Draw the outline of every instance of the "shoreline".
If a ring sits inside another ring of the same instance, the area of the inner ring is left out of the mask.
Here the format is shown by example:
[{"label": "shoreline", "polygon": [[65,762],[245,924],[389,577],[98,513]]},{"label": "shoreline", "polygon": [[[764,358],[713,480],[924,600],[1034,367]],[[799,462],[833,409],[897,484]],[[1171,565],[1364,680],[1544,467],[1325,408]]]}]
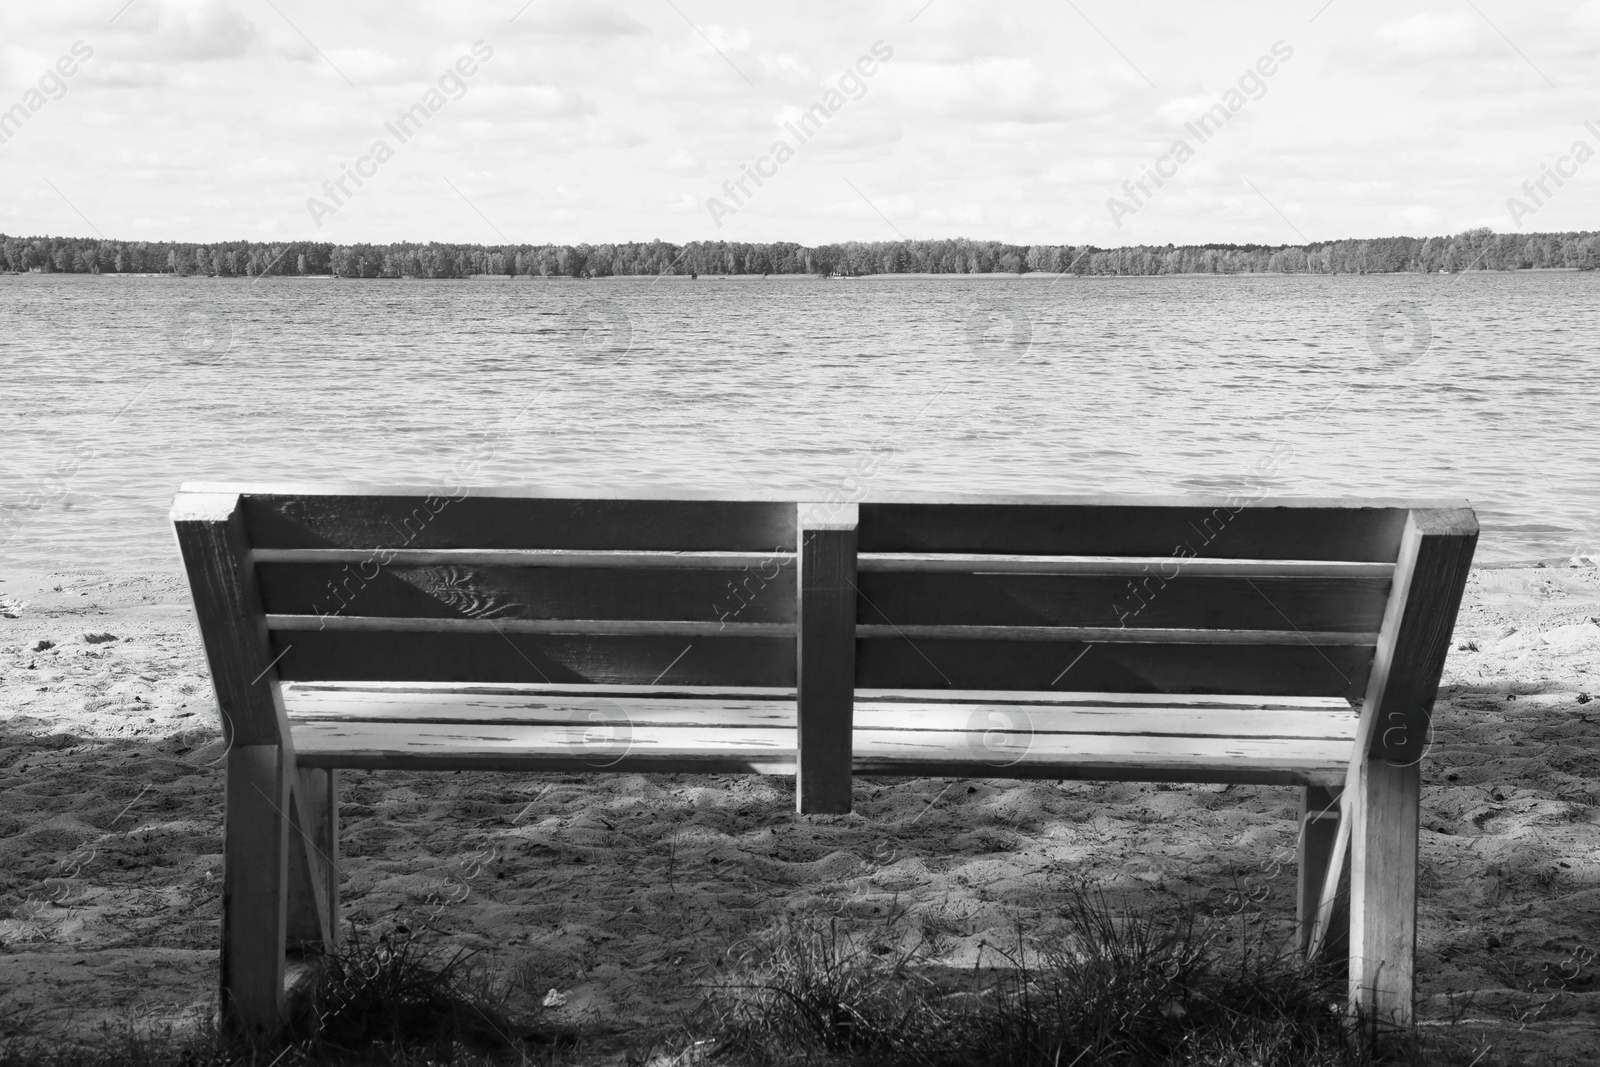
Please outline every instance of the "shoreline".
[{"label": "shoreline", "polygon": [[596,276],[473,273],[458,276],[429,278],[415,275],[369,278],[323,273],[262,275],[224,274],[178,274],[171,272],[126,272],[0,271],[0,277],[29,277],[162,278],[254,282],[264,278],[300,281],[383,282],[410,281],[449,282],[492,281],[521,282],[563,282],[658,281],[669,278],[687,281],[798,279],[853,281],[881,278],[919,280],[962,279],[1020,279],[1024,278],[1089,280],[1117,278],[1243,278],[1266,277],[1428,277],[1466,275],[1513,276],[1523,274],[1561,273],[1566,274],[1594,273],[1592,268],[1561,266],[1487,270],[1437,271],[1249,271],[1088,273],[1036,271],[930,272],[881,272],[851,275],[838,274],[826,275],[811,272],[727,273],[700,272],[697,278],[686,273],[644,274],[611,274]]}]

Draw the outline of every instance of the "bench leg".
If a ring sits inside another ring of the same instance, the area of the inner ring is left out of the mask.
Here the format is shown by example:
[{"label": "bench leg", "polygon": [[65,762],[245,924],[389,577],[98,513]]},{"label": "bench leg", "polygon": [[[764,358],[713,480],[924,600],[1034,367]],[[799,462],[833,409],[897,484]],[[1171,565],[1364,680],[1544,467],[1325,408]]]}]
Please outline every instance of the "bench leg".
[{"label": "bench leg", "polygon": [[[1313,924],[1320,902],[1325,879],[1331,866],[1339,825],[1338,789],[1312,786],[1302,789],[1298,851],[1297,904],[1298,942],[1302,955],[1309,951]],[[1339,927],[1336,922],[1330,929],[1327,948],[1335,957],[1346,949],[1345,939],[1337,934]]]},{"label": "bench leg", "polygon": [[1417,765],[1397,766],[1380,759],[1366,759],[1360,772],[1360,801],[1351,831],[1350,954],[1349,990],[1353,1009],[1376,1030],[1409,1025],[1413,1022],[1420,769]]},{"label": "bench leg", "polygon": [[327,769],[298,769],[293,798],[293,831],[288,848],[288,902],[287,939],[290,950],[309,951],[332,951],[338,944],[338,841],[337,770]]},{"label": "bench leg", "polygon": [[221,1006],[225,1025],[255,1042],[276,1036],[283,1022],[287,884],[287,857],[292,761],[278,745],[235,746],[228,754],[226,792],[222,917]]}]

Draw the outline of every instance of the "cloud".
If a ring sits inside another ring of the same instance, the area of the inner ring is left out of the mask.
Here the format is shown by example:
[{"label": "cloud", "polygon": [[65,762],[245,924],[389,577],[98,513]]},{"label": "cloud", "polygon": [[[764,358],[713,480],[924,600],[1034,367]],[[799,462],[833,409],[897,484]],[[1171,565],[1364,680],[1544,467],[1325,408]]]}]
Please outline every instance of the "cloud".
[{"label": "cloud", "polygon": [[1492,32],[1482,19],[1470,13],[1455,11],[1450,13],[1422,12],[1400,21],[1385,24],[1376,28],[1373,34],[1386,52],[1396,58],[1408,60],[1483,56],[1493,50]]},{"label": "cloud", "polygon": [[645,26],[630,16],[609,5],[576,2],[550,3],[535,0],[514,17],[513,32],[528,32],[593,38],[618,37],[642,35],[648,32]]},{"label": "cloud", "polygon": [[1107,108],[1118,108],[1117,98],[1130,99],[1101,85],[1085,86],[1074,84],[1074,76],[1041,69],[1030,59],[993,58],[969,63],[953,68],[911,60],[898,60],[884,66],[873,80],[882,83],[898,107],[952,120],[1036,124],[1062,123],[1104,113]]},{"label": "cloud", "polygon": [[699,28],[715,49],[724,52],[744,52],[751,48],[753,41],[751,33],[745,27],[730,29],[717,24],[708,24]]},{"label": "cloud", "polygon": [[465,99],[473,101],[478,113],[493,114],[500,122],[513,124],[528,120],[572,119],[596,114],[598,110],[595,104],[578,93],[566,88],[550,85],[505,86],[487,84],[471,87]]},{"label": "cloud", "polygon": [[246,54],[258,37],[256,24],[227,3],[216,3],[209,0],[146,0],[131,7],[117,24],[120,31],[133,36],[137,40],[139,58],[160,61],[211,61],[237,58]]},{"label": "cloud", "polygon": [[685,150],[679,149],[671,154],[664,163],[665,169],[672,173],[683,174],[698,174],[703,172],[705,168],[704,161]]},{"label": "cloud", "polygon": [[344,75],[360,86],[373,86],[383,84],[394,84],[413,79],[418,76],[416,63],[369,47],[353,48],[330,48],[325,50],[328,60]]}]

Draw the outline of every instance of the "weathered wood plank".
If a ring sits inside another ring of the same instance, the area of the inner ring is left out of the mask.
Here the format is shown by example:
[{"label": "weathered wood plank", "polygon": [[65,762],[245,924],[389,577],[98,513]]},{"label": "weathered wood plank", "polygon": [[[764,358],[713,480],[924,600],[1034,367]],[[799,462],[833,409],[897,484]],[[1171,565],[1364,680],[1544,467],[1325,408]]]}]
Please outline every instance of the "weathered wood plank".
[{"label": "weathered wood plank", "polygon": [[253,551],[258,563],[351,564],[385,567],[394,566],[466,566],[534,568],[581,568],[601,570],[628,569],[743,570],[770,571],[774,566],[791,567],[795,557],[793,552],[742,552],[556,549],[520,549],[498,550],[468,548],[456,549],[294,548],[257,548]]},{"label": "weathered wood plank", "polygon": [[888,503],[869,498],[861,503],[860,549],[864,552],[941,552],[1109,556],[1192,556],[1260,559],[1335,560],[1381,563],[1394,561],[1407,512],[1402,508],[1292,507],[1240,500],[1178,505],[1046,505],[1025,503],[959,504]]},{"label": "weathered wood plank", "polygon": [[[797,721],[795,701],[664,700],[638,696],[621,698],[575,695],[552,699],[462,697],[458,699],[418,694],[346,693],[296,695],[292,690],[285,695],[291,722],[369,722],[499,725],[559,725],[590,721],[591,714],[622,719],[636,727],[694,727],[710,729],[793,728]],[[985,718],[992,712],[1027,720],[1035,732],[1174,736],[1352,740],[1359,717],[1353,709],[1237,709],[1112,705],[1055,707],[1006,703],[884,703],[856,700],[853,713],[854,726],[867,729],[945,731],[966,729],[976,715]]]},{"label": "weathered wood plank", "polygon": [[[327,694],[331,700],[338,694],[366,693],[422,696],[435,693],[445,700],[480,696],[486,699],[554,699],[564,696],[621,698],[639,695],[662,700],[795,700],[794,687],[728,686],[508,683],[464,683],[366,680],[361,682],[309,681],[283,683],[285,699],[303,699],[305,694]],[[1052,706],[1147,705],[1180,708],[1350,710],[1352,704],[1339,697],[1268,696],[1245,694],[1096,693],[1067,691],[911,689],[892,690],[857,687],[857,700],[878,703],[1038,703]]]},{"label": "weathered wood plank", "polygon": [[[856,758],[885,765],[901,759],[929,766],[946,761],[965,763],[977,762],[1008,767],[1013,762],[1076,764],[1095,762],[1127,764],[1226,766],[1230,761],[1265,761],[1284,766],[1312,766],[1344,769],[1348,764],[1352,741],[1299,738],[1217,738],[1182,736],[1087,734],[1051,734],[1021,727],[951,731],[856,730]],[[984,734],[1005,733],[1016,739],[1013,743],[986,748],[983,743]]]},{"label": "weathered wood plank", "polygon": [[333,951],[337,944],[339,895],[337,770],[300,768],[292,785],[291,834],[288,850],[288,902],[287,937],[289,948]]},{"label": "weathered wood plank", "polygon": [[[288,632],[485,633],[763,637],[796,637],[797,625],[792,622],[729,622],[574,618],[534,619],[510,617],[474,618],[345,616],[335,615],[270,614],[265,617],[270,630]],[[854,628],[854,636],[865,639],[907,639],[1070,642],[1107,644],[1290,645],[1373,647],[1378,634],[1335,631],[1094,628],[1065,626],[861,625]]]},{"label": "weathered wood plank", "polygon": [[664,683],[658,685],[514,683],[470,683],[364,680],[359,682],[339,681],[303,681],[282,683],[287,700],[289,693],[347,693],[442,694],[447,697],[480,695],[491,698],[506,697],[552,698],[564,695],[587,696],[619,696],[640,695],[660,699],[698,700],[703,698],[755,700],[796,698],[794,686],[701,686]]},{"label": "weathered wood plank", "polygon": [[[595,734],[584,721],[558,727],[515,725],[466,727],[456,724],[335,723],[312,721],[292,724],[300,760],[306,766],[432,769],[695,771],[722,773],[794,773],[796,737],[793,729],[763,728],[740,730],[630,726]],[[905,731],[856,728],[853,763],[856,774],[1028,776],[1087,777],[1115,774],[1120,780],[1278,782],[1341,782],[1351,749],[1351,741],[1259,738],[1125,737],[1109,735],[1061,735],[1015,731],[1017,744],[985,748],[981,731]]]},{"label": "weathered wood plank", "polygon": [[986,736],[983,731],[936,732],[875,731],[856,730],[855,774],[891,774],[925,776],[1050,777],[1099,780],[1196,782],[1211,781],[1250,784],[1316,784],[1340,781],[1352,749],[1350,741],[1091,735],[1055,735],[1005,729],[1002,737]]},{"label": "weathered wood plank", "polygon": [[678,567],[660,570],[532,567],[468,564],[430,565],[366,562],[313,564],[261,562],[258,554],[257,571],[264,608],[269,615],[442,618],[648,620],[692,620],[714,624],[793,622],[795,615],[794,567],[778,561],[748,572]]},{"label": "weathered wood plank", "polygon": [[1211,693],[1232,692],[1245,685],[1265,695],[1353,696],[1363,692],[1372,655],[1371,647],[1295,645],[1106,644],[1065,642],[908,639],[898,637],[857,641],[857,685],[864,688],[1051,689],[1094,692]]},{"label": "weathered wood plank", "polygon": [[797,511],[800,534],[798,637],[796,645],[798,708],[798,737],[796,803],[799,813],[849,813],[852,801],[851,762],[855,672],[857,590],[855,566],[857,511],[855,504],[844,504],[830,510],[802,503]]},{"label": "weathered wood plank", "polygon": [[1192,693],[1058,691],[931,689],[889,689],[857,687],[857,699],[880,703],[903,701],[915,703],[926,702],[1041,704],[1052,706],[1098,706],[1103,704],[1136,707],[1148,705],[1178,708],[1313,710],[1349,711],[1353,705],[1345,698],[1289,695],[1261,695],[1218,693]]},{"label": "weathered wood plank", "polygon": [[1351,837],[1349,985],[1351,1002],[1362,1019],[1379,1029],[1407,1027],[1413,1022],[1420,769],[1416,763],[1401,766],[1371,758],[1358,761],[1360,798]]},{"label": "weathered wood plank", "polygon": [[[1313,926],[1338,832],[1339,808],[1336,790],[1312,787],[1301,790],[1300,825],[1297,847],[1297,924],[1299,947],[1303,953],[1310,947]],[[1330,943],[1330,948],[1336,951],[1344,946]]]},{"label": "weathered wood plank", "polygon": [[1169,580],[1179,574],[1186,576],[1352,579],[1386,579],[1393,574],[1392,562],[1353,562],[1334,560],[1276,560],[1157,556],[1008,555],[991,553],[863,552],[858,554],[859,573],[937,573],[1114,576],[1123,578],[1166,575]]},{"label": "weathered wood plank", "polygon": [[542,549],[794,552],[793,505],[775,501],[610,499],[574,496],[565,498],[474,495],[463,487],[444,487],[436,491],[394,496],[338,495],[247,495],[242,498],[253,545],[263,548],[450,549]]},{"label": "weathered wood plank", "polygon": [[222,901],[221,1004],[226,1025],[259,1042],[277,1035],[284,1018],[284,970],[286,943],[290,780],[294,765],[285,745],[235,743],[227,753]]},{"label": "weathered wood plank", "polygon": [[[1187,494],[1183,495],[1095,493],[1057,494],[900,490],[869,493],[865,499],[879,503],[906,504],[1023,504],[1033,506],[1113,507],[1118,506],[1205,507],[1225,506],[1229,497],[1217,494]],[[742,501],[793,503],[793,495],[784,491],[749,489],[717,489],[655,483],[611,489],[602,487],[535,485],[498,485],[469,487],[470,495],[492,498]],[[424,496],[433,490],[426,486],[339,482],[224,482],[194,481],[181,484],[180,491],[281,496]],[[1463,498],[1324,496],[1265,496],[1251,505],[1276,508],[1460,508],[1470,506]]]},{"label": "weathered wood plank", "polygon": [[287,734],[268,637],[238,497],[180,494],[174,502],[171,516],[187,573],[201,638],[206,655],[225,735],[236,745],[277,744]]},{"label": "weathered wood plank", "polygon": [[574,636],[554,634],[428,632],[349,632],[330,629],[323,631],[280,631],[270,634],[275,654],[283,654],[276,671],[287,680],[374,680],[478,683],[574,683],[706,685],[791,685],[795,684],[794,639],[779,637]]},{"label": "weathered wood plank", "polygon": [[1405,590],[1398,590],[1400,615],[1391,643],[1379,646],[1366,702],[1375,709],[1370,752],[1373,758],[1405,763],[1422,759],[1431,733],[1431,713],[1478,538],[1478,522],[1470,510],[1414,511],[1406,538],[1415,542],[1415,555],[1410,564],[1410,580]]},{"label": "weathered wood plank", "polygon": [[619,718],[602,722],[576,718],[559,726],[449,724],[297,722],[292,726],[298,742],[307,746],[302,761],[308,766],[438,769],[551,769],[731,773],[795,773],[795,730],[791,728],[712,729],[632,725]]},{"label": "weathered wood plank", "polygon": [[269,629],[276,632],[334,632],[440,634],[528,634],[705,637],[744,637],[793,638],[797,632],[796,623],[681,621],[615,619],[429,618],[399,618],[301,615],[266,615]]},{"label": "weathered wood plank", "polygon": [[861,576],[858,621],[865,624],[926,625],[1039,626],[1185,630],[1374,632],[1382,622],[1390,578],[1267,577],[1172,574],[1171,568],[1142,577],[1061,574],[914,572],[865,573]]},{"label": "weathered wood plank", "polygon": [[1067,641],[1079,643],[1161,645],[1294,645],[1372,647],[1377,643],[1378,633],[1331,631],[1123,628],[1113,627],[876,624],[865,624],[857,627],[857,636],[864,639],[898,639],[967,640],[1005,642],[1026,641]]}]

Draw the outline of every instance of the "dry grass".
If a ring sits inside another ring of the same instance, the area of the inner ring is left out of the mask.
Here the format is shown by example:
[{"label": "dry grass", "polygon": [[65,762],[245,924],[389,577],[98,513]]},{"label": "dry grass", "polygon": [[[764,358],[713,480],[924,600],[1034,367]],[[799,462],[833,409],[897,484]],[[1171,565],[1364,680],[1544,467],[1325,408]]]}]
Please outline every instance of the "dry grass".
[{"label": "dry grass", "polygon": [[507,987],[474,966],[471,957],[461,952],[443,959],[402,926],[374,941],[353,940],[343,951],[320,958],[312,977],[290,1001],[290,1023],[282,1040],[268,1047],[254,1047],[219,1031],[208,1017],[185,1030],[142,1031],[134,1025],[103,1029],[95,1040],[67,1045],[30,1041],[0,1047],[0,1067],[299,1067],[313,1064],[418,1067],[439,1065],[548,1064],[569,1062],[576,1044],[566,1035],[539,1032],[517,1022],[506,1009]]},{"label": "dry grass", "polygon": [[843,935],[834,920],[787,922],[759,946],[745,951],[728,979],[710,991],[693,1039],[683,1047],[678,1063],[957,1065],[961,1067],[1087,1067],[1147,1065],[1210,1067],[1365,1067],[1375,1063],[1488,1065],[1497,1062],[1478,1048],[1453,1048],[1447,1038],[1423,1042],[1416,1034],[1390,1035],[1380,1048],[1347,1024],[1341,1010],[1346,980],[1332,968],[1307,966],[1293,951],[1279,951],[1246,936],[1228,943],[1220,929],[1188,913],[1174,924],[1116,912],[1098,892],[1080,890],[1068,897],[1058,935],[1042,940],[1018,930],[1015,945],[997,953],[996,966],[960,975],[936,967],[923,953],[921,939],[896,929],[896,918],[862,938]]},{"label": "dry grass", "polygon": [[[844,933],[837,919],[801,918],[784,921],[770,935],[730,950],[731,966],[678,1037],[644,1054],[604,1056],[604,1062],[680,1067],[699,1065],[879,1064],[898,1067],[1361,1067],[1387,1063],[1429,1067],[1493,1067],[1509,1061],[1450,1033],[1393,1035],[1379,1048],[1350,1027],[1340,1011],[1345,979],[1332,969],[1311,967],[1239,927],[1236,938],[1194,911],[1170,921],[1116,911],[1102,894],[1081,888],[1068,895],[1048,938],[1017,928],[1014,941],[963,972],[938,964],[925,937],[897,910],[861,933]],[[549,1065],[597,1062],[577,1034],[532,1029],[506,1009],[510,985],[483,970],[467,954],[440,955],[403,925],[375,940],[357,940],[322,963],[291,1002],[291,1023],[282,1043],[252,1048],[218,1032],[208,1018],[187,1029],[104,1028],[95,1040],[72,1045],[27,1041],[0,1047],[0,1067],[301,1067],[305,1065]]]}]

